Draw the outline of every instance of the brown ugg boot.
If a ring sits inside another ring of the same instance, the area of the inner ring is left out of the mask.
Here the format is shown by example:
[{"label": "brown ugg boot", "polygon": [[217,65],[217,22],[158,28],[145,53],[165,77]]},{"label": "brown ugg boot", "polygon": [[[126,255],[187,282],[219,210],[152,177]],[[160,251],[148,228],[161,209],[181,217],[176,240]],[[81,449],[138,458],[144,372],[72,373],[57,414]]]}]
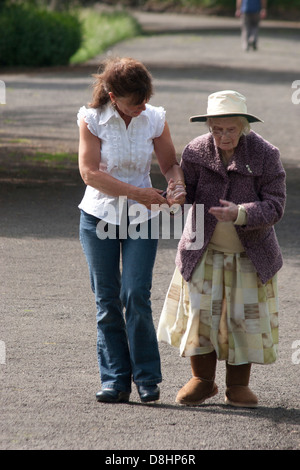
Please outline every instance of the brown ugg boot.
[{"label": "brown ugg boot", "polygon": [[252,392],[248,386],[250,377],[251,364],[236,365],[237,366],[226,363],[226,385],[225,400],[225,404],[238,407],[248,407],[252,408],[257,406],[258,401],[256,395]]},{"label": "brown ugg boot", "polygon": [[191,365],[193,377],[189,381],[188,383],[184,385],[178,393],[176,399],[176,403],[183,405],[188,405],[192,406],[199,405],[209,398],[217,394],[218,393],[218,389],[214,381],[215,377],[216,365],[217,360],[215,350],[214,352],[204,355],[191,356]]}]

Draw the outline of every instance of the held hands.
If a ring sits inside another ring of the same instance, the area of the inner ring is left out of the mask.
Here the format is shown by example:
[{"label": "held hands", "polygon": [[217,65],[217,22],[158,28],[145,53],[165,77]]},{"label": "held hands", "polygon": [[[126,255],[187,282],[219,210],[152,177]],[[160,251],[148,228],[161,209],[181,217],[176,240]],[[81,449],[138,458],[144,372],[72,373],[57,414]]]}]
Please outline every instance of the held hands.
[{"label": "held hands", "polygon": [[235,204],[231,202],[224,200],[220,199],[220,203],[221,203],[223,207],[211,207],[208,212],[216,217],[218,221],[225,222],[234,221],[237,219],[238,215],[238,206]]},{"label": "held hands", "polygon": [[168,204],[170,207],[174,204],[178,204],[180,205],[184,204],[186,196],[185,185],[183,181],[179,180],[175,181],[171,178],[168,183],[167,194],[167,200]]},{"label": "held hands", "polygon": [[162,196],[163,191],[152,187],[150,188],[139,188],[139,194],[134,199],[141,204],[145,205],[147,209],[151,210],[151,206],[154,205],[159,206],[166,203],[167,198],[167,202],[170,207],[174,204],[178,204],[180,205],[184,204],[186,195],[185,186],[183,181],[179,180],[175,182],[173,179],[170,179],[168,185],[167,191],[167,195],[166,199]]},{"label": "held hands", "polygon": [[157,205],[159,206],[166,203],[166,199],[161,195],[163,191],[152,187],[150,188],[146,188],[140,189],[138,197],[134,199],[141,204],[145,205],[147,209],[151,210],[151,205]]}]

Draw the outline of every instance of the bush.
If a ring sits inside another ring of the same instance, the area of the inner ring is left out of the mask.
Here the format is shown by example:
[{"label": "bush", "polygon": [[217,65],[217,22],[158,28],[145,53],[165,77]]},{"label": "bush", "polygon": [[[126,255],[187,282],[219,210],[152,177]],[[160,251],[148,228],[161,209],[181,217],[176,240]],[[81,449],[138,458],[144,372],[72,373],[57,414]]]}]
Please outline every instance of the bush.
[{"label": "bush", "polygon": [[9,66],[38,66],[61,65],[68,64],[70,58],[80,46],[81,42],[81,26],[77,17],[67,12],[53,12],[42,10],[27,6],[17,5],[12,5],[2,8],[0,18],[0,65]]}]

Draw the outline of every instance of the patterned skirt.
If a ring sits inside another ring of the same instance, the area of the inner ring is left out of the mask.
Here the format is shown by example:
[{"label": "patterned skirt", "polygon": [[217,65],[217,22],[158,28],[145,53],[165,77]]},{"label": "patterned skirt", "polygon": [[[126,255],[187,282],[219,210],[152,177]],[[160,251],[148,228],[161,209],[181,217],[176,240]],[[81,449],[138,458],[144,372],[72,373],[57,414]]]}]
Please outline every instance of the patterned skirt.
[{"label": "patterned skirt", "polygon": [[191,280],[187,283],[176,268],[165,300],[157,331],[158,340],[179,348],[180,355],[187,356],[206,354],[215,350],[219,360],[225,360],[234,365],[249,363],[271,364],[276,360],[278,345],[278,307],[277,274],[265,284],[262,284],[251,261],[245,253],[229,254],[208,249],[194,271]]}]

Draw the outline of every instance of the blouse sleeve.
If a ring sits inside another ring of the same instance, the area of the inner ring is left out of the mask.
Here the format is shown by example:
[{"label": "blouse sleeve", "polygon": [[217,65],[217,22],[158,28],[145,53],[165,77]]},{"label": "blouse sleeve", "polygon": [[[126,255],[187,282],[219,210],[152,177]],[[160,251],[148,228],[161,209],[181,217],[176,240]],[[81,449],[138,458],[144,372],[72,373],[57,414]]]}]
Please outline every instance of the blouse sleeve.
[{"label": "blouse sleeve", "polygon": [[153,139],[159,137],[160,137],[163,132],[165,126],[166,112],[164,108],[162,107],[153,107],[152,110],[151,114],[151,118],[153,129]]},{"label": "blouse sleeve", "polygon": [[196,192],[199,179],[199,158],[197,150],[196,151],[194,147],[193,142],[190,142],[184,149],[182,155],[180,165],[183,170],[186,188],[186,204],[194,204],[196,197]]},{"label": "blouse sleeve", "polygon": [[77,116],[77,123],[79,127],[80,123],[80,122],[83,118],[87,125],[89,131],[93,134],[98,137],[97,126],[97,122],[96,118],[97,114],[95,109],[88,109],[84,106],[79,109]]}]

